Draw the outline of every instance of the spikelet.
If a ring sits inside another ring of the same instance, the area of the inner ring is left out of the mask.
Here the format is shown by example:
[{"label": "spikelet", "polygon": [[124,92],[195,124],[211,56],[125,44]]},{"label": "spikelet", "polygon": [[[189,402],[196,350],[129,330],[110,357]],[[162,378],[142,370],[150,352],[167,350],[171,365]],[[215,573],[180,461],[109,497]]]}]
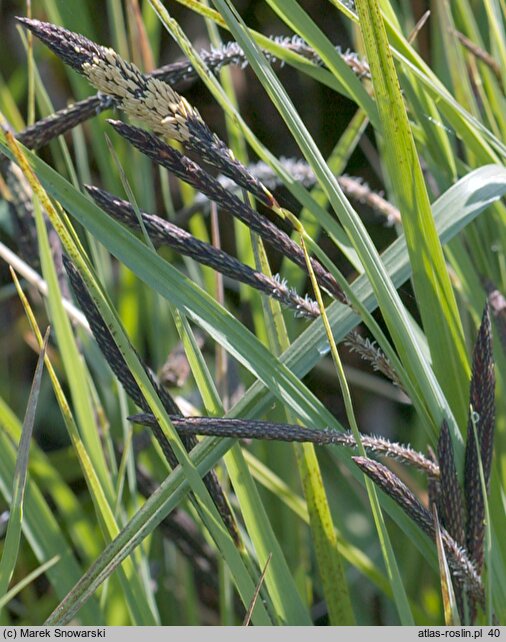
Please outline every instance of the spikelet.
[{"label": "spikelet", "polygon": [[[72,288],[81,308],[87,319],[94,336],[102,352],[108,363],[127,393],[135,403],[145,411],[150,411],[150,407],[115,342],[108,327],[105,323],[87,289],[85,284],[78,271],[68,257],[64,256],[64,263]],[[214,471],[211,471],[203,478],[215,504],[235,543],[240,546],[240,537],[237,525],[222,488]],[[167,412],[172,415],[180,415],[179,407],[166,389],[159,385],[150,369],[143,363],[144,370]],[[158,442],[169,464],[173,468],[177,467],[179,463],[164,433],[156,421],[152,425],[154,435]],[[181,438],[185,447],[189,452],[197,443],[195,437],[188,435]]]},{"label": "spikelet", "polygon": [[157,134],[177,140],[188,150],[199,154],[202,159],[216,167],[269,207],[279,207],[270,193],[233,155],[231,151],[205,123],[196,109],[167,83],[154,76],[142,73],[133,63],[123,60],[113,49],[101,46],[78,34],[52,24],[25,18],[17,18],[23,24],[46,44],[65,62],[88,79],[95,88],[114,99],[116,103],[125,113],[141,122]]},{"label": "spikelet", "polygon": [[[38,149],[55,138],[116,104],[112,96],[100,92],[95,95],[64,108],[38,121],[17,134],[18,140],[31,149]],[[236,65],[242,68],[248,66],[248,61],[241,47],[235,42],[229,42],[217,47],[212,47],[209,51],[203,50],[199,53],[206,67],[215,74],[228,65]],[[172,88],[177,90],[179,86],[198,78],[198,73],[187,58],[156,69],[148,75],[169,84]],[[313,64],[321,66],[323,62],[313,49],[297,36],[290,37],[274,37],[273,40],[279,45],[309,59]],[[347,65],[361,77],[370,77],[367,64],[354,53],[349,51],[343,52],[337,47],[335,47]],[[267,58],[274,63],[277,59],[269,52],[263,51]],[[35,29],[35,23],[23,22],[27,27]],[[43,31],[41,22],[37,24],[40,38]],[[72,65],[72,58],[64,60]],[[75,43],[74,49],[83,46]],[[69,39],[72,32],[67,32]],[[63,50],[60,46],[60,56]]]},{"label": "spikelet", "polygon": [[[164,245],[170,247],[181,254],[192,258],[201,264],[209,266],[222,274],[232,279],[249,285],[269,296],[273,297],[279,301],[285,306],[295,311],[296,316],[307,318],[317,318],[320,314],[318,305],[307,297],[302,297],[283,280],[275,276],[271,277],[253,269],[221,250],[196,238],[186,231],[167,221],[157,216],[141,212],[144,226],[152,242],[158,246]],[[134,208],[129,203],[93,186],[85,186],[88,192],[101,208],[118,221],[138,231],[140,227]]]},{"label": "spikelet", "polygon": [[[312,443],[319,446],[328,445],[335,445],[351,448],[356,448],[356,440],[351,432],[341,432],[331,429],[316,429],[304,427],[297,425],[276,423],[249,419],[237,419],[202,417],[171,417],[173,425],[181,435],[199,435],[280,441],[287,442]],[[439,476],[439,467],[422,454],[407,446],[404,446],[381,437],[368,435],[361,435],[361,443],[368,452],[392,458],[415,468],[434,478]],[[133,422],[150,426],[157,422],[150,412],[129,417]]]}]

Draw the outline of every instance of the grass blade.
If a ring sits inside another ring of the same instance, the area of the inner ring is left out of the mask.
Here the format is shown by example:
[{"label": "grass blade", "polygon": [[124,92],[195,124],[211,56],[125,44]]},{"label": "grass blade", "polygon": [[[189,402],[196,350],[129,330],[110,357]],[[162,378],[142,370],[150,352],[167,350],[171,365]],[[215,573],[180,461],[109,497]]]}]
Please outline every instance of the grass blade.
[{"label": "grass blade", "polygon": [[43,370],[44,358],[50,331],[48,327],[44,338],[44,342],[39,355],[26,410],[18,453],[13,483],[12,498],[10,506],[10,514],[2,556],[0,563],[0,597],[5,595],[14,570],[18,555],[21,534],[23,514],[23,506],[28,467],[30,443],[32,435]]},{"label": "grass blade", "polygon": [[449,402],[458,424],[462,430],[466,415],[467,381],[470,371],[460,316],[449,278],[441,246],[433,220],[430,204],[394,65],[379,5],[378,0],[358,0],[357,5],[362,31],[370,65],[382,126],[382,135],[389,143],[383,148],[389,175],[400,207],[413,273],[413,282],[419,308],[430,349],[434,371]]}]

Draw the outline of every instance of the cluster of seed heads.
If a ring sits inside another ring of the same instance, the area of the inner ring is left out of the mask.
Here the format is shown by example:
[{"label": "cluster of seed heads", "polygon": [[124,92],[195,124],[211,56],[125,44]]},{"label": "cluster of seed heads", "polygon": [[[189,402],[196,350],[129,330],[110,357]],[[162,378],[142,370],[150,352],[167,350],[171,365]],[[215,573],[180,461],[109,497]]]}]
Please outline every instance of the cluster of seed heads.
[{"label": "cluster of seed heads", "polygon": [[[24,19],[23,22],[48,44],[63,60],[82,73],[101,91],[118,103],[131,115],[145,122],[156,132],[167,133],[166,126],[170,126],[172,135],[179,138],[180,142],[193,142],[193,150],[199,146],[205,148],[204,158],[208,158],[209,150],[223,145],[209,130],[196,111],[176,92],[166,83],[152,76],[146,76],[133,65],[125,61],[112,50],[95,44],[79,35],[46,23]],[[212,186],[220,184],[195,165],[146,133],[115,123],[117,129],[123,134],[129,132],[129,139],[157,162],[167,165],[169,158],[180,159],[180,170],[171,162],[168,167],[184,180],[192,179],[192,184],[235,214],[250,225],[270,243],[305,267],[305,261],[298,246],[276,228],[257,215],[253,210],[231,195],[225,185],[219,192]],[[256,287],[277,298],[290,307],[294,307],[298,316],[313,318],[319,315],[318,307],[308,296],[304,300],[284,283],[267,283],[267,276],[246,274],[250,282],[254,279]],[[312,262],[326,290],[343,300],[343,296],[332,277],[323,271],[318,262]],[[287,160],[286,163],[303,182],[314,177],[306,166]],[[282,39],[283,44],[300,50],[307,46],[299,39]],[[264,185],[253,172],[246,170],[248,188],[251,184]],[[273,181],[273,176],[263,164],[257,164],[258,173]],[[236,188],[236,183],[244,184],[233,167],[231,184]],[[239,56],[239,50],[227,51],[229,56]],[[228,258],[222,265],[230,265]],[[243,265],[242,272],[244,278],[245,269]]]},{"label": "cluster of seed heads", "polygon": [[[457,580],[459,609],[467,592],[471,597],[471,612],[474,617],[476,604],[484,605],[484,594],[480,575],[484,558],[484,502],[481,480],[480,458],[487,489],[490,480],[495,416],[495,382],[490,317],[486,307],[473,354],[473,370],[470,392],[471,411],[469,417],[464,474],[464,494],[459,485],[448,426],[443,422],[438,448],[438,464],[407,447],[376,437],[362,437],[363,445],[369,452],[398,459],[424,471],[432,482],[431,500],[435,502],[442,519],[441,536],[453,577]],[[115,53],[67,30],[34,20],[22,19],[23,23],[50,46],[63,60],[88,78],[102,93],[95,98],[98,110],[114,104],[146,124],[156,133],[173,137],[214,165],[236,184],[240,185],[271,206],[276,205],[266,186],[277,187],[276,178],[267,165],[259,164],[252,170],[237,163],[226,146],[207,127],[196,110],[169,85],[153,75],[146,75]],[[284,254],[303,267],[306,261],[299,247],[287,236],[229,191],[225,178],[214,179],[197,164],[145,131],[114,121],[114,128],[144,153],[242,220]],[[267,277],[157,217],[142,214],[145,227],[155,238],[221,272],[251,285],[295,309],[297,314],[314,318],[319,315],[318,306],[308,298],[302,298],[279,276]],[[283,424],[256,421],[182,417],[174,400],[158,383],[145,365],[146,372],[188,448],[194,447],[196,434],[267,439],[356,446],[353,436],[326,429],[318,430]],[[137,405],[146,412],[131,419],[151,425],[169,462],[175,466],[177,460],[126,363],[76,269],[67,259],[66,266],[73,288],[100,347],[116,375]],[[382,464],[368,458],[354,457],[354,461],[374,482],[394,499],[420,528],[433,538],[436,534],[432,515],[396,475]],[[354,332],[347,339],[349,346],[396,382],[396,374],[382,352],[373,343]],[[118,220],[137,229],[132,206],[94,188],[88,188],[94,198]],[[207,475],[206,482],[234,539],[238,540],[237,526],[215,475]],[[317,262],[313,261],[314,270],[322,285],[345,304],[346,298],[331,275]],[[304,184],[309,185],[315,179],[307,165],[285,159],[285,167]],[[304,41],[291,37],[277,42],[320,64]],[[367,186],[355,180],[355,198],[378,204],[379,195],[372,195]],[[222,56],[241,64],[241,51],[233,45],[219,54],[213,50],[209,54],[218,59]],[[179,70],[183,79],[191,72],[184,63]],[[384,208],[389,218],[398,222],[398,215]]]},{"label": "cluster of seed heads", "polygon": [[[97,94],[58,111],[26,128],[17,134],[17,139],[30,148],[40,148],[54,138],[68,131],[92,117],[116,105],[113,96],[98,92]],[[211,72],[217,73],[226,66],[235,65],[245,68],[249,63],[241,47],[235,42],[230,42],[207,50],[201,50],[200,55],[204,63]],[[185,59],[156,69],[148,75],[168,83],[174,90],[183,84],[198,78],[198,74],[189,60]],[[322,65],[323,61],[313,49],[298,36],[286,37],[271,37],[280,46],[303,55],[314,64]],[[356,53],[349,51],[343,52],[337,46],[336,49],[346,63],[361,77],[369,77],[368,65]],[[273,64],[277,61],[276,57],[264,50],[265,55]],[[42,37],[44,33],[40,23],[38,23],[38,34]],[[36,21],[31,25],[34,30]],[[281,66],[283,61],[279,60]]]},{"label": "cluster of seed heads", "polygon": [[[184,256],[188,256],[201,263],[234,280],[245,283],[266,294],[275,298],[287,307],[295,310],[296,315],[308,318],[315,318],[319,316],[320,312],[317,304],[308,297],[303,298],[283,280],[278,277],[271,277],[251,268],[222,250],[200,240],[181,228],[155,215],[141,212],[142,220],[146,231],[155,246],[168,246]],[[118,221],[139,232],[141,228],[134,208],[129,202],[118,198],[101,189],[91,186],[86,186],[87,191],[101,208]]]},{"label": "cluster of seed heads", "polygon": [[[223,188],[219,182],[204,170],[198,164],[166,144],[157,137],[145,131],[118,121],[109,121],[117,132],[156,163],[164,167],[176,176],[207,195],[209,199],[216,203],[261,236],[263,240],[305,270],[307,270],[305,255],[300,246],[279,228],[234,194]],[[346,298],[340,287],[333,276],[315,259],[311,258],[312,268],[323,287],[341,302],[346,302]]]},{"label": "cluster of seed heads", "polygon": [[[223,251],[197,239],[185,230],[157,216],[141,212],[144,227],[154,245],[170,247],[181,254],[192,258],[202,264],[210,267],[227,277],[249,285],[268,296],[274,297],[286,307],[295,310],[295,317],[313,319],[320,316],[320,310],[316,302],[307,295],[301,297],[280,275],[268,276],[251,268]],[[130,203],[94,186],[86,186],[87,191],[101,208],[118,221],[139,232],[141,228],[134,208]],[[389,361],[377,346],[365,339],[355,330],[347,335],[346,343],[359,353],[361,357],[371,363],[376,370],[380,371],[397,383],[397,379]]]},{"label": "cluster of seed heads", "polygon": [[[112,50],[93,43],[79,35],[53,25],[23,18],[22,22],[47,43],[62,59],[84,75],[102,92],[111,98],[129,114],[145,123],[158,133],[172,135],[211,162],[216,161],[214,152],[218,151],[220,162],[229,155],[229,150],[207,127],[196,110],[166,83],[155,77],[145,75],[132,64],[125,61]],[[275,185],[275,175],[266,165],[260,163],[251,171],[241,166],[236,161],[226,162],[228,184],[221,184],[204,172],[198,166],[145,132],[114,122],[115,127],[141,150],[220,204],[253,228],[268,242],[305,268],[305,260],[299,247],[283,233],[230,193],[231,188],[237,189],[237,183],[258,195],[266,196],[264,184],[258,173]],[[258,273],[254,274],[236,261],[232,268],[242,277],[238,280],[249,283],[295,309],[298,316],[313,318],[319,315],[318,305],[307,296],[302,298],[284,283],[269,282],[268,277]],[[313,266],[324,288],[340,300],[346,301],[335,280],[314,260]],[[316,180],[307,165],[286,159],[287,168],[303,183]],[[365,358],[373,358],[376,367],[386,373],[392,371],[387,360],[366,348],[361,351]],[[285,46],[309,53],[307,46],[301,39],[279,40]],[[231,267],[230,256],[214,267],[222,272]],[[193,247],[193,257],[210,255],[202,247]],[[227,53],[229,57],[239,56],[239,51],[232,47]],[[172,239],[181,238],[181,233],[172,229]],[[354,342],[354,332],[349,341],[360,346],[359,334]],[[186,248],[193,243],[190,239],[186,239]],[[135,219],[130,215],[128,225]]]}]

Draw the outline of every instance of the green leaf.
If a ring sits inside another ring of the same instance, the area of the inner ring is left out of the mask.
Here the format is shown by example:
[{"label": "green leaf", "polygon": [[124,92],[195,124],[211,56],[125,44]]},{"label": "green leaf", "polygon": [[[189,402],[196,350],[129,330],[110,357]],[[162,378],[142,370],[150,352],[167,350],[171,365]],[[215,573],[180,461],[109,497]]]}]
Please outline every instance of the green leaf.
[{"label": "green leaf", "polygon": [[19,549],[23,515],[23,506],[28,467],[30,443],[32,435],[43,370],[44,358],[50,331],[49,327],[44,338],[44,343],[40,351],[28,401],[19,445],[13,482],[12,499],[10,506],[10,514],[0,566],[0,597],[5,594],[9,585],[17,560]]},{"label": "green leaf", "polygon": [[431,353],[433,368],[462,431],[466,423],[468,384],[470,369],[460,317],[441,246],[434,223],[429,199],[390,50],[381,12],[377,0],[357,0],[357,6],[382,125],[381,133],[385,141],[384,151],[390,182],[393,186],[400,209],[413,273],[413,282],[418,306]]}]

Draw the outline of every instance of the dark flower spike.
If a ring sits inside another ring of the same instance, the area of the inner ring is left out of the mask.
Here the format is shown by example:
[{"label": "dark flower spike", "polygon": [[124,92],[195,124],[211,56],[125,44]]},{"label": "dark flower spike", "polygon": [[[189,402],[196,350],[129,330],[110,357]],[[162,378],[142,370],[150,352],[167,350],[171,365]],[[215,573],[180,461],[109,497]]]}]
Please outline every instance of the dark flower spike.
[{"label": "dark flower spike", "polygon": [[56,112],[38,121],[16,134],[17,140],[30,149],[39,149],[60,135],[65,133],[71,130],[80,124],[97,115],[103,111],[113,106],[115,100],[111,97],[100,93],[96,95],[75,103]]},{"label": "dark flower spike", "polygon": [[207,162],[215,166],[269,207],[277,207],[276,201],[268,191],[233,155],[230,149],[205,124],[197,110],[193,107],[167,83],[151,75],[144,74],[133,64],[122,59],[114,50],[101,46],[78,34],[52,24],[26,18],[17,19],[39,38],[59,57],[77,72],[85,76],[93,86],[106,95],[114,98],[117,105],[130,116],[144,123],[158,134],[171,137],[182,143],[186,150],[197,153]]},{"label": "dark flower spike", "polygon": [[[385,466],[373,460],[362,457],[352,457],[353,460],[365,474],[399,505],[405,512],[431,539],[435,540],[435,532],[432,514],[422,505],[416,497],[400,479]],[[474,564],[470,559],[466,550],[460,546],[445,529],[441,529],[441,535],[451,572],[456,581],[472,595],[480,604],[484,604],[484,592],[481,578]]]},{"label": "dark flower spike", "polygon": [[[401,218],[399,210],[379,193],[375,192],[359,177],[342,176],[336,177],[344,193],[351,198],[369,207],[385,217],[387,225],[401,224]],[[279,161],[288,174],[297,182],[307,188],[313,187],[317,181],[315,174],[307,162],[299,159],[280,157]],[[277,174],[266,162],[261,161],[248,165],[248,170],[266,187],[270,190],[274,190],[284,185]],[[231,179],[223,175],[218,177],[219,182],[228,190],[237,191],[237,187]],[[197,209],[207,200],[205,196],[199,195],[193,208]]]},{"label": "dark flower spike", "polygon": [[[20,132],[17,136],[18,140],[31,149],[38,149],[60,135],[100,113],[114,106],[115,102],[114,97],[99,93],[56,112]],[[210,71],[217,73],[224,67],[231,64],[243,67],[248,66],[248,61],[243,51],[237,43],[230,42],[209,51],[204,50],[199,54]],[[198,79],[198,75],[188,59],[185,59],[159,68],[146,75],[156,78],[169,84],[176,89],[188,82]],[[297,36],[273,38],[276,44],[304,56],[314,64],[321,66],[323,62],[316,52]],[[348,51],[344,52],[335,47],[348,65],[361,77],[370,77],[368,65],[353,52]],[[265,55],[274,63],[276,59],[265,50]],[[29,28],[23,18],[18,19]]]},{"label": "dark flower spike", "polygon": [[[199,240],[186,231],[159,217],[142,212],[143,223],[148,234],[155,246],[164,245],[170,247],[181,254],[192,258],[201,264],[209,266],[224,275],[251,286],[269,296],[276,298],[284,305],[294,310],[299,317],[316,318],[321,314],[317,304],[309,299],[301,297],[281,280],[274,277],[270,277],[249,267],[223,251],[216,248],[209,244]],[[138,232],[140,231],[140,225],[135,211],[131,204],[93,186],[85,186],[88,192],[101,208],[117,220]]]},{"label": "dark flower spike", "polygon": [[[33,205],[33,192],[23,173],[16,164],[11,162],[7,157],[0,155],[0,173],[3,177],[8,190],[6,196],[10,217],[14,231],[14,239],[21,257],[32,267],[38,268],[40,263],[37,237]],[[57,274],[60,289],[63,296],[69,298],[68,284],[62,262],[62,247],[59,237],[45,215],[45,220],[51,252]]]},{"label": "dark flower spike", "polygon": [[363,359],[369,362],[372,366],[373,370],[383,373],[388,378],[403,391],[401,383],[390,361],[376,343],[367,338],[362,337],[357,331],[352,331],[346,337],[344,342],[352,352],[356,353]]},{"label": "dark flower spike", "polygon": [[[109,121],[116,131],[156,163],[163,166],[176,176],[194,187],[244,223],[262,237],[264,241],[305,270],[307,269],[303,251],[290,237],[236,196],[228,191],[215,179],[202,169],[199,165],[153,135],[143,130],[118,121]],[[318,261],[312,259],[312,265],[315,273],[321,285],[341,302],[346,303],[346,297],[333,277]]]},{"label": "dark flower spike", "polygon": [[[492,462],[495,416],[495,378],[490,317],[488,303],[485,308],[473,352],[472,373],[470,388],[470,411],[468,421],[464,475],[464,489],[467,511],[466,536],[468,550],[478,569],[482,568],[484,558],[485,514],[485,501],[482,491],[478,455],[478,451],[481,455],[485,483],[488,491]],[[475,437],[475,429],[478,440],[478,448]]]},{"label": "dark flower spike", "polygon": [[[252,269],[224,252],[195,238],[187,232],[160,217],[141,212],[145,228],[155,245],[166,245],[184,255],[189,256],[198,262],[211,267],[224,275],[250,285],[260,291],[279,300],[282,304],[294,310],[297,317],[314,318],[321,316],[317,303],[306,297],[301,297],[278,276],[270,277]],[[400,383],[389,361],[381,350],[368,339],[363,337],[355,330],[347,335],[345,343],[365,360],[371,363],[373,369],[381,372],[400,387]],[[115,219],[136,231],[140,231],[140,225],[135,211],[131,204],[126,201],[117,198],[105,191],[93,186],[85,186],[88,192],[101,208]]]},{"label": "dark flower spike", "polygon": [[[276,423],[247,419],[236,419],[201,417],[171,417],[171,421],[180,435],[194,435],[228,437],[240,439],[255,439],[288,442],[311,443],[318,445],[336,445],[352,448],[356,447],[355,437],[349,432],[342,433],[331,429],[317,429],[302,427],[297,425]],[[381,437],[364,435],[360,438],[363,445],[370,453],[390,457],[420,470],[434,478],[439,477],[439,467],[420,453],[410,448],[387,440]],[[128,417],[132,422],[152,426],[156,421],[151,412]]]},{"label": "dark flower spike", "polygon": [[464,528],[464,504],[462,492],[458,480],[455,464],[453,447],[450,433],[447,422],[444,420],[442,425],[438,443],[437,455],[440,472],[440,480],[439,495],[437,505],[438,511],[442,524],[459,545],[465,546],[466,542]]},{"label": "dark flower spike", "polygon": [[[64,263],[72,288],[80,306],[88,321],[94,336],[107,362],[127,393],[136,404],[146,412],[150,412],[150,408],[116,344],[108,328],[104,322],[79,273],[68,257],[64,256]],[[223,520],[236,544],[240,543],[240,538],[237,526],[225,496],[214,471],[210,471],[203,479],[220,513]],[[178,406],[165,388],[159,386],[153,374],[147,366],[143,364],[144,369],[164,407],[170,415],[181,416]],[[151,426],[154,434],[171,468],[177,467],[179,463],[165,435],[157,422],[153,422]],[[181,439],[185,447],[189,452],[197,443],[195,437],[187,436]]]}]

